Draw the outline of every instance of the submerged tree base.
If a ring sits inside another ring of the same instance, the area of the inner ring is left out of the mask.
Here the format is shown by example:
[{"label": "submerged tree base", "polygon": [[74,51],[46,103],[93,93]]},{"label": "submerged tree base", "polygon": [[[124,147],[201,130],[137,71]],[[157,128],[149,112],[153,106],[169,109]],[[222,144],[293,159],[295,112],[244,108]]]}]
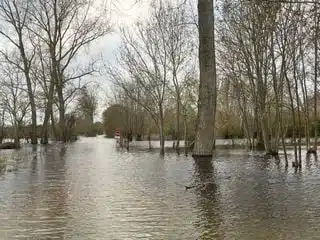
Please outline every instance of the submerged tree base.
[{"label": "submerged tree base", "polygon": [[261,151],[265,150],[265,147],[263,142],[258,142],[254,147],[253,145],[253,149],[256,150]]},{"label": "submerged tree base", "polygon": [[269,151],[265,153],[265,156],[268,157],[272,157],[277,160],[280,161],[280,159],[278,151]]},{"label": "submerged tree base", "polygon": [[275,157],[279,156],[279,153],[276,151],[269,151],[265,153],[266,156],[270,156]]},{"label": "submerged tree base", "polygon": [[297,168],[301,168],[301,164],[297,163],[294,161],[292,163],[292,167]]},{"label": "submerged tree base", "polygon": [[192,157],[196,160],[201,160],[205,159],[208,160],[212,158],[213,154],[192,154]]},{"label": "submerged tree base", "polygon": [[311,148],[307,150],[307,155],[311,155],[312,154],[316,156],[317,156],[317,151],[313,148]]}]

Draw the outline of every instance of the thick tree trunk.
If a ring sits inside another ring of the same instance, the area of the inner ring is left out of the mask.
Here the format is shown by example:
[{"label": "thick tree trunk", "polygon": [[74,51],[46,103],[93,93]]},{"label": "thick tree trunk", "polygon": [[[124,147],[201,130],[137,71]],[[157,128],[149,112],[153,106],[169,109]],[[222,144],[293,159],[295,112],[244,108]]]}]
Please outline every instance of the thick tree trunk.
[{"label": "thick tree trunk", "polygon": [[315,20],[315,27],[314,46],[314,120],[315,124],[314,137],[314,147],[315,154],[317,151],[318,135],[317,110],[318,92],[317,88],[318,68],[318,42],[319,30],[319,26],[318,7],[316,3],[315,5],[315,12],[314,16]]},{"label": "thick tree trunk", "polygon": [[159,128],[160,132],[160,154],[163,155],[164,155],[165,149],[165,141],[164,136],[165,138],[164,129],[164,121],[163,110],[162,105],[159,106],[160,116],[159,115],[160,119],[159,120],[160,124]]},{"label": "thick tree trunk", "polygon": [[198,10],[199,32],[199,55],[200,77],[198,108],[198,115],[197,130],[194,149],[193,150],[193,157],[212,157],[214,146],[214,126],[215,120],[216,98],[216,79],[215,56],[214,33],[214,17],[213,0],[198,0]]},{"label": "thick tree trunk", "polygon": [[[176,119],[176,143],[175,147],[177,152],[181,151],[180,150],[180,96],[177,96],[177,109],[176,116],[177,114]],[[180,95],[180,93],[177,94]]]}]

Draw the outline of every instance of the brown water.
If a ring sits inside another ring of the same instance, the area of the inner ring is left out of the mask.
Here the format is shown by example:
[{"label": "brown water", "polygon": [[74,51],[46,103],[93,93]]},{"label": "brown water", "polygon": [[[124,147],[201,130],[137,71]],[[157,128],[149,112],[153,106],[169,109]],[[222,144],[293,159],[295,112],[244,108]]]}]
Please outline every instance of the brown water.
[{"label": "brown water", "polygon": [[[120,239],[238,239],[242,240],[273,239],[320,239],[320,180],[318,163],[312,160],[305,164],[301,172],[295,172],[292,168],[285,169],[282,162],[278,166],[274,160],[267,160],[249,155],[240,151],[219,151],[212,162],[195,163],[192,158],[168,154],[162,159],[157,152],[129,152],[116,150],[114,141],[102,138],[84,138],[76,142],[65,146],[59,144],[35,149],[25,147],[19,151],[19,158],[9,157],[7,171],[0,172],[0,239]],[[186,191],[182,185],[197,185]],[[15,156],[16,152],[4,151],[9,156]]]}]

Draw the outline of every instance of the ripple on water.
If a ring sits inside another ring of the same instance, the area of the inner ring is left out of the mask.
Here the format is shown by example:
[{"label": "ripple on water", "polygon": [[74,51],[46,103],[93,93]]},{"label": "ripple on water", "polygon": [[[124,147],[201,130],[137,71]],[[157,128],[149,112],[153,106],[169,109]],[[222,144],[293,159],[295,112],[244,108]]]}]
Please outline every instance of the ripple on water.
[{"label": "ripple on water", "polygon": [[[61,144],[47,146],[39,146],[34,154],[32,148],[25,147],[17,153],[9,152],[21,156],[12,160],[17,162],[18,170],[14,172],[0,173],[0,239],[136,239],[241,239],[245,240],[258,239],[316,239],[320,234],[318,226],[320,218],[320,190],[318,186],[320,179],[318,163],[314,161],[305,162],[301,172],[295,172],[290,168],[286,170],[282,161],[278,166],[274,161],[247,154],[243,151],[219,151],[211,163],[200,163],[184,156],[171,153],[161,158],[157,152],[137,151],[128,152],[115,149],[114,140],[99,138],[82,138],[77,142],[65,146]],[[187,191],[184,186],[196,186]]]}]

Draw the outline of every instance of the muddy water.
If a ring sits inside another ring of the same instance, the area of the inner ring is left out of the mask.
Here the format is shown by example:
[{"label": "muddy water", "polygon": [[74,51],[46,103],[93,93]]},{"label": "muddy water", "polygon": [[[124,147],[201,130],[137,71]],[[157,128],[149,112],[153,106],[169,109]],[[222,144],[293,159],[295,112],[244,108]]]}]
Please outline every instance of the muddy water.
[{"label": "muddy water", "polygon": [[[25,147],[18,152],[4,151],[0,153],[6,156],[7,164],[0,174],[0,239],[126,239],[241,239],[245,240],[268,239],[320,239],[320,172],[318,163],[313,160],[304,163],[302,171],[295,172],[292,168],[285,169],[283,162],[278,164],[273,160],[267,160],[238,151],[219,151],[212,162],[195,162],[190,158],[169,153],[162,159],[157,152],[132,151],[128,152],[116,149],[114,141],[102,138],[83,138],[77,142],[65,146],[57,144],[38,148]],[[184,185],[194,186],[186,191]]]}]

